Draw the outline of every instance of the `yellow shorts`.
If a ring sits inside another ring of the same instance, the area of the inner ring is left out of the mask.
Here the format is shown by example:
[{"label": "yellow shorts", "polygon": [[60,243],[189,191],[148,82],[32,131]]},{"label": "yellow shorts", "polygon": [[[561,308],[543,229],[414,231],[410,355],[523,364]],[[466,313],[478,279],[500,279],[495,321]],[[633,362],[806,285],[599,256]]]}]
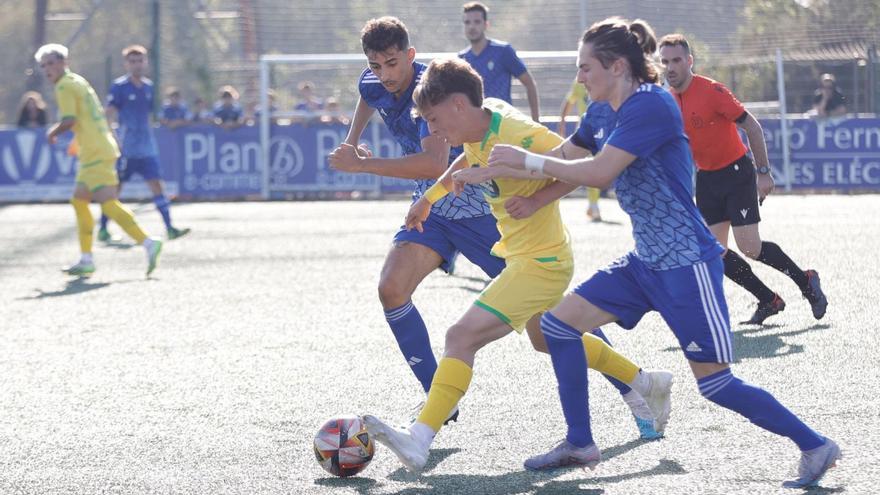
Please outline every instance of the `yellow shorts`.
[{"label": "yellow shorts", "polygon": [[106,186],[116,186],[119,182],[116,169],[116,159],[110,160],[97,160],[86,163],[81,163],[75,179],[76,183],[85,185],[90,192],[94,192]]},{"label": "yellow shorts", "polygon": [[506,267],[481,294],[474,304],[492,313],[509,325],[516,331],[521,333],[528,321],[535,315],[553,308],[561,301],[573,277],[574,264],[572,259],[562,260],[555,258],[537,258],[518,257],[506,260]]}]

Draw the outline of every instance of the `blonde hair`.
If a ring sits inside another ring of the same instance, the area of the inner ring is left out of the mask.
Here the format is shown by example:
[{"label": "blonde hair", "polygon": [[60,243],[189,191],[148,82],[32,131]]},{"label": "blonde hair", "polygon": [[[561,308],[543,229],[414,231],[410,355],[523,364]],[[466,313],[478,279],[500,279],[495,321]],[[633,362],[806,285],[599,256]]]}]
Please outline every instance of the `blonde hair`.
[{"label": "blonde hair", "polygon": [[55,43],[49,43],[41,46],[36,52],[34,56],[35,60],[39,63],[43,57],[50,54],[55,55],[59,59],[63,60],[67,59],[69,52],[68,48],[63,45]]}]

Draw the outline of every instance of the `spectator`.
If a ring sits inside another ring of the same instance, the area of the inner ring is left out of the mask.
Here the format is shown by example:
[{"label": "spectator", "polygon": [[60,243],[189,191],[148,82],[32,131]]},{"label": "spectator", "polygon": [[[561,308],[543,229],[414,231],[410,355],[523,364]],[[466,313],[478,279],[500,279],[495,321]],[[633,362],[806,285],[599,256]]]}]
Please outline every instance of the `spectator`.
[{"label": "spectator", "polygon": [[240,127],[243,123],[243,111],[238,102],[239,98],[239,94],[235,88],[229,85],[221,87],[219,92],[220,100],[215,104],[214,111],[214,123],[228,130]]},{"label": "spectator", "polygon": [[310,81],[303,81],[298,86],[300,97],[299,101],[295,107],[298,117],[297,121],[306,123],[315,119],[319,119],[320,114],[324,107],[324,102],[314,94],[314,84]]},{"label": "spectator", "polygon": [[347,126],[350,124],[350,119],[342,113],[338,100],[333,97],[326,98],[324,112],[320,118],[320,122],[324,124],[339,124]]},{"label": "spectator", "polygon": [[191,121],[195,124],[208,124],[214,122],[214,113],[209,109],[206,100],[198,96],[193,103],[193,110],[191,113]]},{"label": "spectator", "polygon": [[[272,89],[268,89],[267,94],[269,106],[269,115],[271,124],[278,124],[278,118],[276,117],[277,107],[275,103],[275,94]],[[259,125],[260,121],[260,117],[262,112],[258,102],[254,104],[254,113],[253,111],[255,125]]]},{"label": "spectator", "polygon": [[17,123],[18,127],[29,128],[44,127],[48,124],[47,116],[46,105],[40,93],[33,91],[28,91],[22,97],[18,121]]},{"label": "spectator", "polygon": [[171,87],[166,92],[166,102],[163,106],[160,121],[162,125],[173,129],[187,124],[192,118],[192,117],[186,105],[181,99],[180,91],[177,88]]},{"label": "spectator", "polygon": [[846,103],[846,99],[836,86],[835,78],[832,74],[826,73],[821,76],[820,83],[820,87],[815,91],[813,101],[813,108],[817,116],[824,118],[845,115],[847,112]]}]

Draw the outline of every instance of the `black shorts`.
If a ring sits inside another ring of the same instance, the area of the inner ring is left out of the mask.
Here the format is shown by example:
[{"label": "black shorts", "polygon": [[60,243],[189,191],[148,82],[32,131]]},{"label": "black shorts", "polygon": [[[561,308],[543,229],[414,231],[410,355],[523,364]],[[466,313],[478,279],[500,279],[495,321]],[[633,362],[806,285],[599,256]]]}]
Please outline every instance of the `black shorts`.
[{"label": "black shorts", "polygon": [[760,222],[756,172],[753,161],[745,155],[733,163],[717,171],[698,171],[696,179],[696,205],[709,226],[729,220],[732,226],[752,225]]}]

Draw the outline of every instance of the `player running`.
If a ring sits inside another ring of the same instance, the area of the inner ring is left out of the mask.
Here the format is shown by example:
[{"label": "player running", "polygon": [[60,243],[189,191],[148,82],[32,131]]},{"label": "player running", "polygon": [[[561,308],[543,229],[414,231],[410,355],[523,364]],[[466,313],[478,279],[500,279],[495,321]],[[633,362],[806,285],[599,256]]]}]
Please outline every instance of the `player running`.
[{"label": "player running", "polygon": [[[153,195],[153,201],[163,220],[169,241],[190,233],[190,228],[177,229],[172,225],[170,213],[170,202],[165,194],[158,161],[158,153],[150,122],[153,105],[154,91],[153,82],[144,76],[147,68],[147,49],[140,45],[130,45],[122,51],[127,74],[115,80],[110,88],[106,110],[108,118],[111,122],[118,118],[119,124],[117,132],[121,146],[122,155],[117,163],[117,169],[120,183],[118,189],[135,174],[142,175]],[[111,236],[107,228],[108,215],[102,214],[97,238],[104,242],[111,241]]]},{"label": "player running", "polygon": [[[428,398],[416,421],[406,429],[393,428],[374,416],[364,416],[368,431],[378,441],[389,447],[409,470],[418,471],[424,467],[433,438],[469,387],[476,353],[483,347],[515,331],[521,333],[525,327],[537,331],[540,314],[560,301],[572,277],[574,265],[568,237],[559,212],[558,197],[525,219],[514,218],[506,208],[506,202],[516,196],[525,197],[554,186],[565,192],[572,190],[568,185],[501,167],[486,168],[488,153],[498,143],[515,143],[543,152],[549,152],[562,142],[560,137],[527,117],[505,102],[494,98],[483,99],[481,79],[471,66],[458,59],[431,62],[414,94],[415,105],[434,135],[454,146],[463,144],[465,153],[457,159],[444,174],[411,208],[406,220],[406,227],[426,232],[435,213],[431,204],[447,198],[450,186],[459,194],[471,184],[479,184],[497,220],[501,237],[491,250],[506,260],[506,266],[458,321],[447,331],[445,350],[428,393]],[[581,340],[581,354],[590,366],[629,385],[642,384],[637,390],[652,407],[658,431],[662,431],[669,413],[670,372],[644,372],[597,337],[587,333]]]},{"label": "player running", "polygon": [[[698,170],[696,182],[696,203],[714,236],[726,249],[731,228],[738,248],[749,258],[757,260],[785,274],[795,282],[812,307],[813,316],[818,320],[824,316],[828,303],[815,270],[803,270],[774,242],[762,241],[759,231],[759,205],[773,189],[774,182],[769,165],[766,145],[761,125],[723,84],[693,73],[693,59],[687,39],[678,33],[662,37],[660,44],[661,62],[666,69],[666,78],[684,117],[684,125]],[[723,257],[725,275],[758,298],[758,305],[752,317],[743,323],[758,324],[785,309],[785,301],[757,277],[747,262],[735,252],[727,249]],[[755,162],[750,158],[736,128],[741,127],[746,133]]]},{"label": "player running", "polygon": [[489,159],[489,166],[541,174],[578,185],[605,187],[613,184],[622,208],[631,216],[636,249],[589,278],[542,318],[541,325],[552,358],[568,432],[565,439],[548,453],[529,458],[524,464],[533,470],[569,465],[594,465],[601,459],[590,430],[586,367],[581,345],[582,333],[613,321],[625,328],[633,328],[644,314],[656,309],[673,330],[696,378],[701,394],[711,401],[736,412],[768,431],[790,438],[802,451],[798,478],[784,483],[788,487],[803,487],[816,483],[841,455],[836,443],[813,431],[765,390],[743,382],[730,371],[733,353],[727,309],[723,293],[723,250],[705,225],[692,199],[692,159],[681,116],[672,95],[655,84],[659,78],[649,59],[657,47],[651,28],[642,20],[631,22],[612,17],[595,24],[584,33],[578,55],[578,78],[585,84],[593,100],[608,101],[618,120],[600,153],[595,158],[569,161],[544,156],[513,146],[496,146]]},{"label": "player running", "polygon": [[96,270],[92,253],[94,222],[88,203],[93,200],[99,203],[103,212],[119,224],[136,242],[144,247],[148,264],[146,274],[150,275],[156,267],[162,246],[162,241],[149,237],[136,222],[132,212],[118,200],[118,180],[114,164],[119,155],[119,151],[110,131],[98,97],[89,83],[82,77],[68,70],[68,48],[58,44],[46,44],[37,50],[35,58],[49,81],[53,83],[62,121],[48,129],[47,137],[49,144],[55,144],[60,134],[73,130],[79,163],[74,192],[71,201],[76,214],[81,252],[81,260],[64,271],[72,275],[89,276]]}]

